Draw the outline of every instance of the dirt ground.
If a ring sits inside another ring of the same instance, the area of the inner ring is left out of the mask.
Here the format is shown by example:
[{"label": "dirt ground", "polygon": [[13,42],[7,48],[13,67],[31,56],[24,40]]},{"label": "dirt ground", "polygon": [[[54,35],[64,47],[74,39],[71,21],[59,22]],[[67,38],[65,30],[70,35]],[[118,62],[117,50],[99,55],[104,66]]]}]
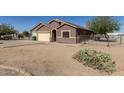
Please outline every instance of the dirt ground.
[{"label": "dirt ground", "polygon": [[4,69],[0,68],[0,76],[17,76],[15,75],[20,76],[22,76],[22,74],[18,73],[18,72],[6,69]]},{"label": "dirt ground", "polygon": [[105,73],[100,73],[99,71],[91,69],[91,68],[83,66],[82,64],[73,59],[72,60],[72,55],[78,51],[86,48],[94,49],[109,53],[116,62],[117,66],[117,71],[112,74],[113,75],[124,75],[124,45],[118,45],[107,47],[103,45],[88,44],[82,45],[73,45],[55,44],[52,43],[48,44],[39,44],[23,46],[7,48],[0,48],[0,64],[5,65],[16,67],[23,69],[33,74],[33,75],[48,76],[79,76],[79,75],[83,76],[92,75],[90,76],[109,75]]}]

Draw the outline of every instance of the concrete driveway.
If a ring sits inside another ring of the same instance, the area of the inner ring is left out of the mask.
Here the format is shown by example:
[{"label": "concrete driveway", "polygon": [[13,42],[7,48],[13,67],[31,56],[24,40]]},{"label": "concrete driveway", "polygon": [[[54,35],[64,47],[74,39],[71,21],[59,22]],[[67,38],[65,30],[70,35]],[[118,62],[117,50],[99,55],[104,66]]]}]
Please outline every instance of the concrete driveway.
[{"label": "concrete driveway", "polygon": [[0,40],[0,48],[14,47],[19,46],[30,45],[42,43],[38,41],[26,40]]}]

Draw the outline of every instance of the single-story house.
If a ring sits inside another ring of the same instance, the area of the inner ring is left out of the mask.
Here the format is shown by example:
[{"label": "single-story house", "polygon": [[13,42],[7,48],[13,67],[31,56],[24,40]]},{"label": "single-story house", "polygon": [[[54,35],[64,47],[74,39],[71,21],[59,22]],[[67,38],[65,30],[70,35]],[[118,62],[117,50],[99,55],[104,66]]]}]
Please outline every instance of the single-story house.
[{"label": "single-story house", "polygon": [[87,29],[82,27],[68,22],[62,21],[58,19],[55,19],[49,22],[47,23],[49,24],[40,23],[37,25],[32,29],[31,30],[32,36],[36,36],[37,40],[40,41],[56,42],[59,43],[80,43],[87,39],[89,39],[90,36],[93,32]]}]

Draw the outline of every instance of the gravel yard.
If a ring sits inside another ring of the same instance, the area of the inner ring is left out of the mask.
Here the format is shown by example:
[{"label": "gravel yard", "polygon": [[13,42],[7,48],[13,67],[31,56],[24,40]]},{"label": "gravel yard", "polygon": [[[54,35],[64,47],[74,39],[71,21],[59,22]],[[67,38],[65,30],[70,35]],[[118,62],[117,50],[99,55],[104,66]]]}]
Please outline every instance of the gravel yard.
[{"label": "gravel yard", "polygon": [[[43,76],[51,76],[55,75],[60,76],[72,76],[83,75],[81,76],[90,75],[109,75],[105,73],[100,73],[99,71],[91,69],[91,68],[83,66],[82,64],[72,59],[72,55],[78,51],[86,48],[94,49],[109,53],[116,62],[117,64],[117,71],[112,74],[113,75],[124,75],[124,45],[120,45],[107,47],[106,46],[98,45],[92,45],[88,44],[82,45],[70,45],[49,43],[45,44],[41,43],[39,44],[29,45],[16,47],[4,48],[0,48],[0,64],[2,65],[6,65],[15,67],[20,68],[34,75]],[[2,70],[1,70],[0,73],[4,71]]]},{"label": "gravel yard", "polygon": [[11,47],[21,46],[30,45],[37,44],[41,43],[41,42],[29,40],[0,40],[0,48],[4,48]]},{"label": "gravel yard", "polygon": [[5,69],[0,68],[0,76],[21,76],[21,74],[11,70]]}]

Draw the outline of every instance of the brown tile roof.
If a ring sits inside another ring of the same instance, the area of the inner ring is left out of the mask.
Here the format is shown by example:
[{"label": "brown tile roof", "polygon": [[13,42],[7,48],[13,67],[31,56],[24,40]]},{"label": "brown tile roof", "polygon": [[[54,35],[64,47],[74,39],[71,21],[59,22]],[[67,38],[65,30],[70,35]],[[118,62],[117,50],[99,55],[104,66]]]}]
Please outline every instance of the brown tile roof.
[{"label": "brown tile roof", "polygon": [[[35,28],[39,29],[40,27],[44,25],[49,28],[51,29],[53,28],[50,28],[48,24],[49,24],[50,23],[54,21],[63,23],[61,25],[57,27],[57,29],[66,24],[66,25],[73,26],[71,27],[82,29],[92,31],[88,29],[87,29],[75,24],[68,22],[57,19],[53,19],[52,21],[48,22],[49,23],[47,24],[41,23],[39,24],[32,29],[31,30],[31,31],[35,29]],[[42,25],[38,28],[36,28],[40,25]]]},{"label": "brown tile roof", "polygon": [[58,28],[64,25],[65,24],[69,25],[75,28],[83,29],[86,30],[90,30],[88,29],[87,29],[78,25],[65,21],[64,21],[57,19],[54,19],[48,23],[52,23],[50,22],[54,21],[63,23],[61,25],[56,28]]}]

